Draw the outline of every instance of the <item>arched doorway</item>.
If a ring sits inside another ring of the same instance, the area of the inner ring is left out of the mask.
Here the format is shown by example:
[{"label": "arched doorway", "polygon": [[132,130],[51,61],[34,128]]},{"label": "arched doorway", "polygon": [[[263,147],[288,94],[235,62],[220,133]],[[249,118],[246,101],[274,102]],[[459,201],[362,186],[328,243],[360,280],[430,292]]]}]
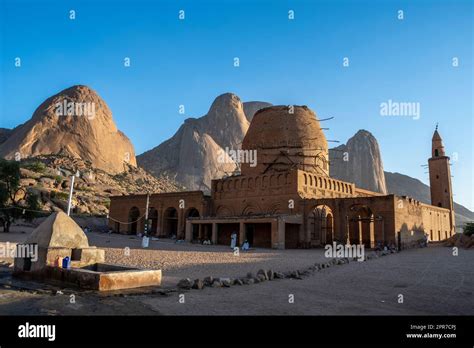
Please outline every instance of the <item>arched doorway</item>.
[{"label": "arched doorway", "polygon": [[167,237],[171,237],[173,236],[177,237],[178,221],[178,212],[175,208],[171,207],[164,212],[164,224],[163,229],[164,227],[163,235]]},{"label": "arched doorway", "polygon": [[138,221],[140,217],[140,212],[138,208],[134,206],[130,209],[128,217],[129,228],[128,231],[129,234],[136,234],[138,230]]},{"label": "arched doorway", "polygon": [[330,244],[334,241],[333,214],[331,208],[325,205],[320,205],[315,207],[313,211],[309,215],[309,221],[308,221],[310,232],[310,240],[311,246],[317,246],[321,245]]},{"label": "arched doorway", "polygon": [[158,221],[158,212],[156,208],[152,207],[149,209],[148,216],[149,223],[148,228],[148,234],[151,235],[156,235],[157,231]]},{"label": "arched doorway", "polygon": [[[205,239],[210,239],[206,237],[208,236],[203,236],[202,227],[200,228],[199,224],[192,224],[192,240],[195,241],[199,241]],[[186,211],[185,218],[196,218],[200,216],[199,211],[195,208],[190,208]],[[201,229],[201,233],[200,230],[200,229]]]},{"label": "arched doorway", "polygon": [[348,225],[349,223],[349,240],[351,244],[364,244],[368,248],[374,247],[375,240],[374,223],[374,215],[371,209],[366,205],[354,204],[349,209]]},{"label": "arched doorway", "polygon": [[334,235],[333,220],[333,216],[331,212],[327,212],[326,215],[326,228],[325,230],[326,234],[325,243],[328,244],[332,244],[334,240]]},{"label": "arched doorway", "polygon": [[185,213],[186,218],[191,217],[198,217],[200,216],[199,211],[195,208],[189,208],[186,213],[186,215]]}]

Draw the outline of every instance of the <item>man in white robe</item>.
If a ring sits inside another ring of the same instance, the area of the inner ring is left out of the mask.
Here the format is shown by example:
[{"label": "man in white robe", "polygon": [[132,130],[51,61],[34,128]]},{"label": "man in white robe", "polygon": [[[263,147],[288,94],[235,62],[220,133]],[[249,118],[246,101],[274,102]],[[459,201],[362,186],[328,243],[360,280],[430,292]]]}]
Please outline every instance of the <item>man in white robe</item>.
[{"label": "man in white robe", "polygon": [[233,232],[231,235],[231,246],[230,244],[231,249],[234,249],[236,247],[237,241],[237,236],[236,232]]}]

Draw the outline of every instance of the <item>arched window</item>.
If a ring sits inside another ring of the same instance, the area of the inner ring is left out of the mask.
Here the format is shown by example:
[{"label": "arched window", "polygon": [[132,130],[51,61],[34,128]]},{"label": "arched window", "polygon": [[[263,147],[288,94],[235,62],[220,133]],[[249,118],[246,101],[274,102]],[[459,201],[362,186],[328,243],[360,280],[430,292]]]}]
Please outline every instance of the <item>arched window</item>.
[{"label": "arched window", "polygon": [[438,149],[435,149],[435,157],[438,157],[439,155]]}]

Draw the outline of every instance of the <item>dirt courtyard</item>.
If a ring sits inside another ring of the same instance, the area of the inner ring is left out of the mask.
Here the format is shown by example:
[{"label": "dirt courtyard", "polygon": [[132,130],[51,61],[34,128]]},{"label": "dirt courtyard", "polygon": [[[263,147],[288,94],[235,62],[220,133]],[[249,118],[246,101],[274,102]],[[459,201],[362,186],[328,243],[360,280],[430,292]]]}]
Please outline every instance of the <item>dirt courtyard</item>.
[{"label": "dirt courtyard", "polygon": [[[459,249],[459,256],[453,256],[452,248],[437,246],[408,250],[363,262],[352,262],[320,270],[300,279],[280,279],[249,285],[234,285],[228,288],[205,288],[201,290],[176,290],[175,285],[180,278],[227,277],[245,276],[247,272],[256,272],[259,268],[287,271],[307,267],[317,262],[325,262],[323,249],[303,250],[270,250],[258,249],[235,256],[228,247],[179,244],[168,241],[151,241],[150,249],[144,250],[140,247],[140,239],[124,236],[89,233],[90,244],[106,248],[106,261],[162,269],[164,277],[163,288],[141,293],[98,293],[75,290],[71,288],[62,289],[35,283],[13,281],[9,275],[10,269],[5,266],[0,268],[0,314],[15,315],[178,315],[413,315],[474,315],[474,250]],[[21,242],[27,233],[0,234],[2,241]],[[124,252],[126,247],[130,248],[130,254]]]}]

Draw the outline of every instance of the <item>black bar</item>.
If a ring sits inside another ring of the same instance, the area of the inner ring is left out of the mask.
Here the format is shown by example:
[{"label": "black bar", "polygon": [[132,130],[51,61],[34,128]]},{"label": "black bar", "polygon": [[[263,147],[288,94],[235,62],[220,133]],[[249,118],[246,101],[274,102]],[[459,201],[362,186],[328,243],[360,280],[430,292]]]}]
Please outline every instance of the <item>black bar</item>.
[{"label": "black bar", "polygon": [[[223,316],[191,316],[187,317],[179,316],[92,316],[88,317],[70,316],[60,317],[44,316],[2,316],[0,320],[0,344],[2,348],[17,345],[70,345],[74,344],[86,347],[93,345],[129,344],[134,347],[147,343],[154,343],[158,346],[165,344],[191,344],[222,345],[223,343],[286,344],[290,345],[323,343],[327,345],[341,344],[410,345],[433,346],[437,345],[473,347],[473,316],[297,316],[241,316],[237,317]],[[37,325],[55,325],[55,339],[52,343],[46,338],[18,338],[19,326],[27,323]],[[456,334],[456,338],[408,338],[407,334]],[[426,326],[426,330],[413,329],[411,325]]]}]

